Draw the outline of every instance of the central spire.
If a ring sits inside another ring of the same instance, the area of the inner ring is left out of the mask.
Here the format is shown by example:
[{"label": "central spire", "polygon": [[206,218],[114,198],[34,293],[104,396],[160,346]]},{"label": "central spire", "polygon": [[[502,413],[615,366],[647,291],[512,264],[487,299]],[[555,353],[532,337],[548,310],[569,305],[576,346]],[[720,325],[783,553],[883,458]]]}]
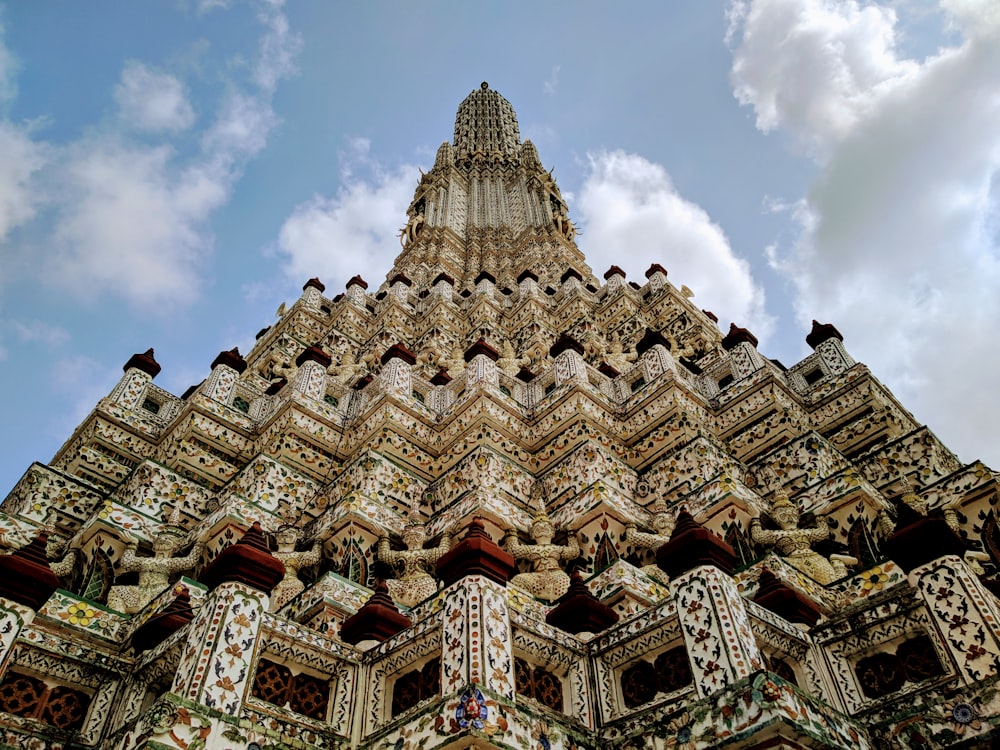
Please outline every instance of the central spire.
[{"label": "central spire", "polygon": [[478,154],[511,158],[518,154],[521,143],[516,113],[508,100],[495,91],[490,90],[487,82],[483,82],[478,90],[474,91],[460,104],[456,115],[454,133],[454,151],[459,159],[468,158]]},{"label": "central spire", "polygon": [[597,283],[575,243],[575,228],[553,175],[544,169],[532,142],[521,140],[516,113],[510,102],[484,82],[461,102],[456,113],[453,143],[444,142],[438,150],[433,169],[422,176],[407,212],[408,220],[399,237],[404,251],[398,256],[388,279],[401,274],[417,282],[428,282],[442,273],[454,279],[459,288],[472,288],[484,272],[511,289],[526,270],[543,283],[557,283],[571,269],[588,283]]}]

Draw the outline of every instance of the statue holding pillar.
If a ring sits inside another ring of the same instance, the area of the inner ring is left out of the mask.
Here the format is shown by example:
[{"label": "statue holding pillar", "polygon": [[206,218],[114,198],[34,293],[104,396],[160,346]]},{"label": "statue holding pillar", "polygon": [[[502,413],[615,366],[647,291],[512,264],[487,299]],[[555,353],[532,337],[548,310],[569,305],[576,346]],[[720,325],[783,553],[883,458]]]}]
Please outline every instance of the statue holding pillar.
[{"label": "statue holding pillar", "polygon": [[182,530],[176,526],[164,525],[155,536],[153,542],[154,557],[137,557],[137,544],[134,540],[127,546],[120,565],[121,572],[139,571],[138,585],[122,585],[112,586],[108,595],[107,607],[126,614],[134,614],[142,610],[145,606],[170,585],[173,577],[194,567],[200,559],[206,545],[198,541],[185,557],[173,557],[181,539]]},{"label": "statue holding pillar", "polygon": [[829,559],[812,549],[812,545],[829,538],[830,531],[825,519],[819,518],[819,524],[812,528],[800,528],[800,511],[780,489],[771,505],[770,516],[780,528],[776,530],[763,528],[759,513],[752,518],[750,528],[751,538],[755,544],[775,548],[779,555],[791,565],[823,585],[829,584],[847,575],[847,564],[856,564],[858,559],[844,555],[832,555]]},{"label": "statue holding pillar", "polygon": [[274,613],[305,589],[305,585],[298,576],[299,569],[317,564],[322,559],[322,543],[317,539],[309,550],[296,551],[296,546],[301,535],[299,529],[290,524],[283,524],[275,534],[278,549],[272,555],[285,565],[285,575],[271,593],[270,610]]},{"label": "statue holding pillar", "polygon": [[576,534],[571,532],[567,545],[552,544],[555,528],[545,513],[541,513],[534,518],[530,531],[534,544],[523,544],[517,537],[517,531],[513,528],[507,529],[502,546],[516,559],[530,560],[533,565],[533,572],[521,573],[511,578],[511,583],[525,589],[536,597],[551,603],[566,593],[570,584],[570,576],[563,570],[562,562],[575,559],[581,553]]},{"label": "statue holding pillar", "polygon": [[404,528],[402,535],[406,550],[391,550],[388,533],[383,533],[380,537],[377,548],[377,556],[380,561],[389,565],[399,573],[398,577],[386,581],[390,594],[394,600],[406,606],[411,607],[436,593],[438,589],[438,582],[430,572],[438,561],[452,546],[452,533],[450,529],[444,531],[440,543],[435,548],[425,549],[423,545],[426,539],[425,527],[414,514]]},{"label": "statue holding pillar", "polygon": [[[669,540],[676,523],[676,518],[669,512],[665,501],[659,500],[652,505],[652,526],[654,530],[652,533],[639,531],[634,523],[626,524],[624,539],[626,543],[641,549],[647,549],[655,551]],[[669,582],[669,576],[654,563],[641,567],[642,572],[665,584]]]}]

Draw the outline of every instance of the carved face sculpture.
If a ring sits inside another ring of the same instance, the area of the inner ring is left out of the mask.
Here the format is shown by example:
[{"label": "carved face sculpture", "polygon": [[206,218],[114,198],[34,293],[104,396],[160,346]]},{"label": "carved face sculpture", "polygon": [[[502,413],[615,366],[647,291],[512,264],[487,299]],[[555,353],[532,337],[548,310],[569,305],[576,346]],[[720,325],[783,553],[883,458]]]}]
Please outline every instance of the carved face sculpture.
[{"label": "carved face sculpture", "polygon": [[670,515],[666,512],[658,512],[653,515],[652,521],[652,525],[656,533],[665,536],[669,535],[673,528],[674,523]]},{"label": "carved face sculpture", "polygon": [[175,534],[167,531],[162,531],[156,535],[153,541],[153,550],[155,555],[163,557],[171,555],[176,548],[180,540]]},{"label": "carved face sculpture", "polygon": [[408,524],[404,529],[402,535],[403,540],[407,548],[412,550],[422,548],[424,542],[426,537],[424,529],[422,525],[414,525]]},{"label": "carved face sculpture", "polygon": [[278,531],[275,536],[279,551],[285,552],[293,550],[298,538],[298,530],[294,528],[290,528],[286,527]]},{"label": "carved face sculpture", "polygon": [[530,533],[533,540],[539,544],[547,544],[551,543],[554,533],[554,527],[550,521],[542,519],[534,522],[531,527]]},{"label": "carved face sculpture", "polygon": [[771,516],[781,529],[788,530],[796,528],[798,524],[799,514],[798,510],[794,506],[788,505],[782,505],[772,510]]}]

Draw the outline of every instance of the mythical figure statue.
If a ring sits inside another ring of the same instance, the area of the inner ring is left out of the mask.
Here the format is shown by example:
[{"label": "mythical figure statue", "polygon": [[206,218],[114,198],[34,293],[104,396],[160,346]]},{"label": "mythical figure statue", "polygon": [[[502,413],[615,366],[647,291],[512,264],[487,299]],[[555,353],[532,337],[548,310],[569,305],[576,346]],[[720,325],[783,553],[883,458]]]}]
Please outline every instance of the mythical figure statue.
[{"label": "mythical figure statue", "polygon": [[[666,503],[662,501],[656,501],[652,507],[653,514],[652,519],[653,533],[639,531],[634,523],[626,524],[624,541],[638,548],[656,550],[669,540],[677,520],[668,510]],[[663,583],[668,583],[670,577],[655,564],[642,566],[641,571]]]},{"label": "mythical figure statue", "polygon": [[566,593],[570,584],[570,577],[562,568],[560,561],[574,560],[581,553],[576,535],[571,532],[567,545],[558,545],[551,543],[556,530],[546,514],[542,513],[535,517],[530,529],[530,534],[535,543],[526,545],[518,540],[516,528],[507,528],[502,544],[507,551],[517,559],[525,559],[533,562],[533,572],[518,574],[511,579],[512,583],[525,589],[538,598],[551,603]]},{"label": "mythical figure statue", "polygon": [[388,564],[401,573],[397,578],[385,581],[394,600],[406,606],[413,606],[437,592],[438,584],[430,572],[435,564],[452,547],[452,533],[450,529],[445,531],[437,547],[427,549],[423,547],[426,537],[424,524],[412,519],[404,528],[402,536],[407,549],[400,551],[391,550],[388,533],[380,536],[377,548],[377,557],[382,562]]},{"label": "mythical figure statue", "polygon": [[275,534],[278,549],[272,554],[285,565],[285,575],[272,592],[270,599],[270,608],[272,612],[277,611],[302,591],[306,587],[297,575],[300,568],[312,566],[319,562],[322,556],[322,545],[319,540],[315,540],[310,550],[296,552],[296,545],[300,537],[300,530],[291,525],[282,525]]},{"label": "mythical figure statue", "polygon": [[415,213],[409,220],[407,224],[400,233],[400,244],[404,248],[410,244],[417,236],[425,220],[423,213]]},{"label": "mythical figure statue", "polygon": [[72,575],[75,568],[79,550],[74,548],[68,549],[68,540],[59,536],[51,535],[46,546],[46,555],[49,559],[49,566],[55,575],[61,579],[65,579]]},{"label": "mythical figure statue", "polygon": [[457,343],[452,349],[450,356],[441,359],[438,363],[439,367],[444,368],[452,377],[456,377],[465,370],[466,366],[463,352]]},{"label": "mythical figure statue", "polygon": [[624,372],[630,368],[637,358],[636,352],[625,352],[622,342],[617,338],[610,343],[610,349],[605,355],[605,362],[620,373]]},{"label": "mythical figure statue", "polygon": [[330,366],[327,371],[340,385],[347,385],[355,378],[364,373],[366,369],[364,365],[357,362],[355,355],[352,351],[346,350],[340,359],[340,364]]},{"label": "mythical figure statue", "polygon": [[510,342],[506,340],[502,343],[501,352],[501,356],[497,363],[499,369],[509,375],[514,376],[520,371],[520,368],[528,362],[527,358],[518,357]]},{"label": "mythical figure statue", "polygon": [[290,383],[294,380],[298,368],[289,361],[276,362],[272,369],[271,380],[272,383],[282,379]]},{"label": "mythical figure statue", "polygon": [[770,516],[779,526],[778,530],[763,529],[758,512],[751,519],[750,534],[754,543],[775,549],[791,565],[823,585],[831,583],[847,575],[847,564],[857,564],[857,558],[843,555],[833,555],[828,559],[811,548],[813,544],[827,539],[831,534],[825,518],[820,517],[815,528],[799,528],[800,511],[780,489],[771,507]]},{"label": "mythical figure statue", "polygon": [[170,584],[173,576],[194,567],[200,559],[205,545],[197,541],[187,556],[174,558],[173,554],[180,541],[180,529],[164,526],[153,539],[154,556],[141,558],[136,555],[137,543],[133,540],[127,547],[119,567],[122,572],[139,571],[138,585],[126,585],[112,586],[108,595],[108,607],[126,614],[134,614],[141,610]]}]

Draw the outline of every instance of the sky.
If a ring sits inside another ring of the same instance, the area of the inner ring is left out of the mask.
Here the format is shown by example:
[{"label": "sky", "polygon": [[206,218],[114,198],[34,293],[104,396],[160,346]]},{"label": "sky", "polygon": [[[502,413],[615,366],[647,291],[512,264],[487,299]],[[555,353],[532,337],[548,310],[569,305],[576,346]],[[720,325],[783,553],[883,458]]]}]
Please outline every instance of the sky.
[{"label": "sky", "polygon": [[391,267],[420,169],[429,170],[438,145],[452,138],[455,108],[482,80],[509,99],[568,203],[580,246],[598,276],[614,262],[639,282],[652,261],[667,267],[672,282],[692,288],[697,304],[756,333],[762,352],[791,366],[810,352],[804,341],[812,319],[836,324],[852,357],[865,364],[966,463],[978,459],[999,468],[1000,280],[1000,5],[993,0],[699,0],[695,2],[346,2],[195,0],[131,3],[0,2],[0,384],[0,498],[11,489],[33,460],[47,463],[99,399],[111,392],[131,354],[153,347],[163,368],[155,382],[175,395],[204,379],[217,352],[239,346],[245,353],[282,302],[293,303],[307,278],[319,276],[331,297],[356,273],[377,287]]}]

